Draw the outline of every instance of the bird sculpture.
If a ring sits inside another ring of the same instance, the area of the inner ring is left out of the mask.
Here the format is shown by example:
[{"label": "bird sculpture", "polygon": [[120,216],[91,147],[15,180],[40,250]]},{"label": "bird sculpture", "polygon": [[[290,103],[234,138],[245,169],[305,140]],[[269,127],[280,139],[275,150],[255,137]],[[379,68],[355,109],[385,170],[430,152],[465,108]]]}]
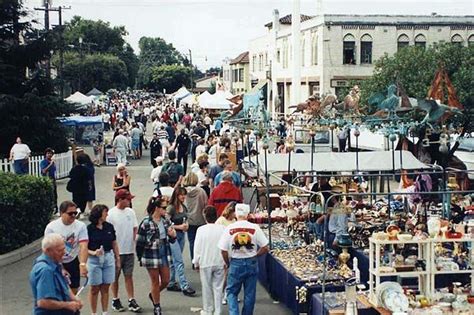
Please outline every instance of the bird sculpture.
[{"label": "bird sculpture", "polygon": [[231,111],[232,112],[228,118],[232,118],[238,115],[242,110],[244,106],[243,97],[243,96],[242,94],[234,96],[232,96],[234,97],[227,99],[238,106],[233,107]]},{"label": "bird sculpture", "polygon": [[384,118],[388,116],[388,118],[396,118],[397,114],[395,113],[402,111],[406,111],[407,109],[411,110],[412,108],[401,107],[401,98],[397,94],[397,86],[393,84],[388,86],[386,95],[380,92],[377,93],[371,96],[368,100],[369,105],[373,106],[377,106],[378,111],[372,116]]},{"label": "bird sculpture", "polygon": [[451,107],[447,105],[441,103],[435,100],[429,99],[417,99],[416,102],[410,97],[410,102],[415,105],[420,109],[426,112],[426,115],[421,124],[426,124],[430,125],[441,120],[446,113],[463,114],[461,110],[455,107]]},{"label": "bird sculpture", "polygon": [[340,103],[334,105],[338,111],[344,111],[342,112],[352,111],[359,116],[360,112],[359,108],[360,94],[360,90],[358,86],[359,85],[355,85],[344,98],[344,100]]}]

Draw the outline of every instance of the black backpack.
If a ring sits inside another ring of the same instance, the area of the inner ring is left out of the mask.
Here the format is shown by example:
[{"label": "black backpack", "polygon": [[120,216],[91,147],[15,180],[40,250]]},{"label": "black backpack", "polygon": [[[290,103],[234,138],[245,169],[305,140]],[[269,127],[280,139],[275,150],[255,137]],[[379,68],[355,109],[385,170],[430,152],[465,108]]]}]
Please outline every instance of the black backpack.
[{"label": "black backpack", "polygon": [[168,172],[169,178],[169,182],[173,184],[177,182],[180,176],[178,169],[179,168],[179,164],[176,162],[170,162],[169,161],[168,166],[166,169],[167,174]]}]

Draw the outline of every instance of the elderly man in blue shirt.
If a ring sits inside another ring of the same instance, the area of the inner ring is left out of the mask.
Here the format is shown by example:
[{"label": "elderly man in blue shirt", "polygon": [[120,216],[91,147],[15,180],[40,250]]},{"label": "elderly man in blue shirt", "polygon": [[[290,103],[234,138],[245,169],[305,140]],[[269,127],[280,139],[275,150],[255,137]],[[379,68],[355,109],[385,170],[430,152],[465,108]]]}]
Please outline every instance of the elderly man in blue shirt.
[{"label": "elderly man in blue shirt", "polygon": [[38,257],[35,261],[30,276],[30,284],[32,289],[35,302],[34,308],[32,314],[37,315],[61,315],[76,314],[82,307],[81,301],[77,299],[70,289],[65,277],[62,272],[61,262],[65,253],[65,246],[63,238],[60,234],[52,233],[46,235],[42,241],[42,248],[43,254]]}]

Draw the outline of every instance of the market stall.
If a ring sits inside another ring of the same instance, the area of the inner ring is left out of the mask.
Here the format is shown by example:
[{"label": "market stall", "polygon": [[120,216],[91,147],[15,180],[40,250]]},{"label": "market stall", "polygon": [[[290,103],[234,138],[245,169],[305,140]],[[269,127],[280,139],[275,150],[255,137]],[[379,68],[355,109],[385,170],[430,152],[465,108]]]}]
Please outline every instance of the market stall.
[{"label": "market stall", "polygon": [[71,137],[74,138],[76,143],[85,144],[91,144],[92,141],[102,137],[103,131],[103,125],[102,116],[75,116],[63,117],[59,118],[60,122],[65,126],[69,128]]}]

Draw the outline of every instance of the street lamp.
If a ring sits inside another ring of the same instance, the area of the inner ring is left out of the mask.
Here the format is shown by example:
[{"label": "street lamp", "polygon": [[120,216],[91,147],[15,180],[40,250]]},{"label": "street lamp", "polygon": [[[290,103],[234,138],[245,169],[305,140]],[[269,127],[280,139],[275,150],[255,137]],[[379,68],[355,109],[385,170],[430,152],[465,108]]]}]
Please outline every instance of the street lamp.
[{"label": "street lamp", "polygon": [[311,128],[309,134],[311,138],[311,169],[312,173],[314,169],[314,149],[315,145],[314,140],[315,140],[314,138],[316,133],[313,125],[313,128]]}]

